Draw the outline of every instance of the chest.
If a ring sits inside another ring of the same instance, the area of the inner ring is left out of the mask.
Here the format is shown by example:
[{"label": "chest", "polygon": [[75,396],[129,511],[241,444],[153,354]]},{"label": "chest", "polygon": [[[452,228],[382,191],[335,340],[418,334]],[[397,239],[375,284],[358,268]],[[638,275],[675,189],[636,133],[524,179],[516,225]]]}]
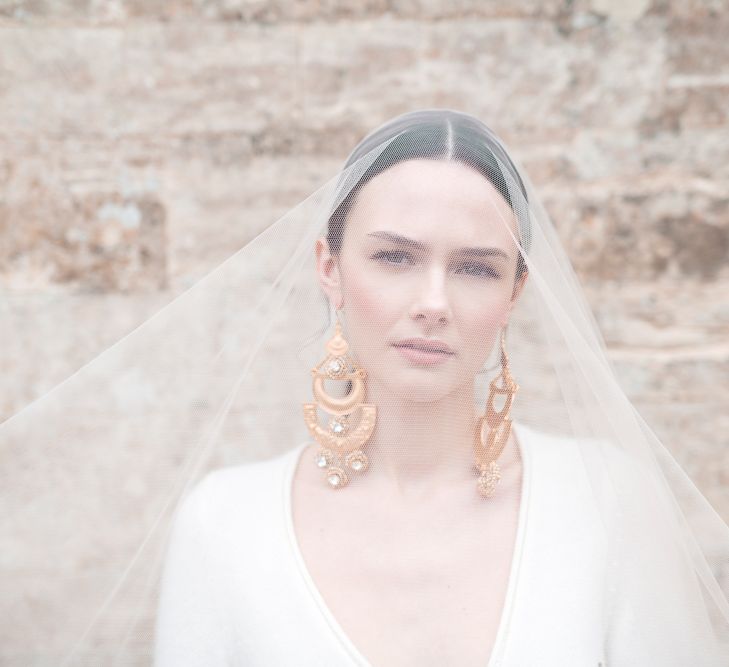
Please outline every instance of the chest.
[{"label": "chest", "polygon": [[343,514],[332,510],[331,496],[321,507],[311,495],[301,521],[296,524],[298,546],[309,573],[319,593],[345,635],[371,664],[389,666],[458,664],[485,667],[493,649],[504,608],[518,524],[518,502],[502,502],[488,512],[477,512],[470,516],[449,506],[424,508],[420,511],[382,513],[379,509],[358,510],[351,508]]}]

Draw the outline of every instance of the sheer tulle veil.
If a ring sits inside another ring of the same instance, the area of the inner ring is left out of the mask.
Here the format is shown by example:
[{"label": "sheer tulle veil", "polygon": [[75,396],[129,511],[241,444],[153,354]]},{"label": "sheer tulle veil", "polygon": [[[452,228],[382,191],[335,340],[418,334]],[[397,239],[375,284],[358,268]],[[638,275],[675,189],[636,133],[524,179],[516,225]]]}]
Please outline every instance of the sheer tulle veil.
[{"label": "sheer tulle veil", "polygon": [[[627,398],[610,365],[601,335],[559,237],[526,172],[495,133],[474,116],[448,109],[426,109],[400,115],[372,131],[354,148],[338,173],[204,277],[63,382],[1,424],[3,573],[1,663],[11,665],[131,665],[151,663],[163,565],[177,509],[208,471],[270,460],[313,438],[301,408],[312,401],[312,369],[322,361],[338,320],[352,357],[368,371],[366,384],[384,377],[401,399],[437,403],[446,381],[413,382],[379,354],[388,331],[363,328],[380,306],[368,300],[347,299],[337,314],[324,291],[313,249],[321,237],[337,252],[355,215],[377,217],[391,187],[413,188],[410,201],[443,186],[437,166],[463,170],[460,186],[492,194],[479,200],[484,222],[509,250],[510,276],[493,277],[493,256],[456,264],[447,277],[451,296],[464,308],[528,277],[509,314],[504,337],[510,372],[519,386],[510,410],[514,426],[569,444],[587,483],[582,493],[604,538],[601,609],[609,664],[729,665],[729,529]],[[459,366],[473,387],[473,401],[461,409],[484,413],[491,382],[502,369],[501,329],[495,319],[492,327],[461,329],[463,345],[476,352]],[[413,276],[428,251],[410,258],[401,245],[390,249],[380,294],[421,284]],[[356,485],[366,490],[368,472],[359,475],[352,469],[350,488],[331,490],[333,504]],[[544,481],[556,493],[573,479],[565,462],[565,476]],[[460,222],[455,216],[440,227],[457,238]],[[419,165],[420,180],[414,179],[408,165]],[[327,415],[321,414],[322,429],[332,428]],[[452,456],[465,461],[471,453],[453,452]]]}]

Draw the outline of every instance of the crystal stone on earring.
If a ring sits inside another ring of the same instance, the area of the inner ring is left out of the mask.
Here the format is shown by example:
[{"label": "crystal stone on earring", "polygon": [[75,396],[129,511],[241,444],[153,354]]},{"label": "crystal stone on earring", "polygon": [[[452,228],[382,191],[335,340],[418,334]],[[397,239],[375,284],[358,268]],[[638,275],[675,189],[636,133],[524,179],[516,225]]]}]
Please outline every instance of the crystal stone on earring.
[{"label": "crystal stone on earring", "polygon": [[491,461],[485,469],[481,472],[477,483],[480,494],[485,497],[491,497],[495,491],[497,485],[501,477],[500,471],[498,465],[495,461]]},{"label": "crystal stone on earring", "polygon": [[333,466],[328,469],[327,474],[327,480],[332,488],[340,488],[346,485],[348,481],[348,479],[344,470],[336,466]]},{"label": "crystal stone on earring", "polygon": [[330,430],[333,434],[337,436],[341,436],[345,434],[347,430],[347,425],[346,420],[343,416],[338,418],[334,418],[329,422],[329,426]]},{"label": "crystal stone on earring", "polygon": [[316,456],[316,462],[317,466],[323,469],[328,467],[331,463],[333,459],[333,453],[328,449],[319,449]]},{"label": "crystal stone on earring", "polygon": [[348,454],[346,458],[346,463],[349,468],[356,472],[361,472],[367,469],[368,463],[368,457],[360,450],[355,450]]},{"label": "crystal stone on earring", "polygon": [[346,365],[344,361],[341,357],[335,357],[328,362],[326,369],[327,375],[332,378],[336,378],[342,375],[346,369]]}]

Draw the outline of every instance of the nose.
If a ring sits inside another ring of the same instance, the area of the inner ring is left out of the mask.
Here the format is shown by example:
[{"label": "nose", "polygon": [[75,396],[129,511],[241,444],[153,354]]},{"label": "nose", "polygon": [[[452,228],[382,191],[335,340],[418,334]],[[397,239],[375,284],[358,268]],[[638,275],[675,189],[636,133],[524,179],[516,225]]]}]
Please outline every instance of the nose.
[{"label": "nose", "polygon": [[411,310],[412,319],[418,320],[430,326],[438,324],[443,325],[450,322],[452,315],[449,301],[445,273],[435,268],[427,274],[419,285],[416,294]]}]

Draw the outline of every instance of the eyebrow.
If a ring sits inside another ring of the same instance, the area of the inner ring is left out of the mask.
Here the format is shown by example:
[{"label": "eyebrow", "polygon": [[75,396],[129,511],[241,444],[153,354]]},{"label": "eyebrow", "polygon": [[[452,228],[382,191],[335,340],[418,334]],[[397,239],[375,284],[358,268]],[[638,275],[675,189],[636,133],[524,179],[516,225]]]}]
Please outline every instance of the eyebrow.
[{"label": "eyebrow", "polygon": [[[419,241],[388,231],[377,231],[367,234],[367,236],[384,239],[397,244],[406,245],[412,248],[425,251],[429,249],[428,245]],[[476,257],[497,256],[507,259],[509,258],[508,254],[499,248],[489,247],[462,247],[455,252]]]}]

